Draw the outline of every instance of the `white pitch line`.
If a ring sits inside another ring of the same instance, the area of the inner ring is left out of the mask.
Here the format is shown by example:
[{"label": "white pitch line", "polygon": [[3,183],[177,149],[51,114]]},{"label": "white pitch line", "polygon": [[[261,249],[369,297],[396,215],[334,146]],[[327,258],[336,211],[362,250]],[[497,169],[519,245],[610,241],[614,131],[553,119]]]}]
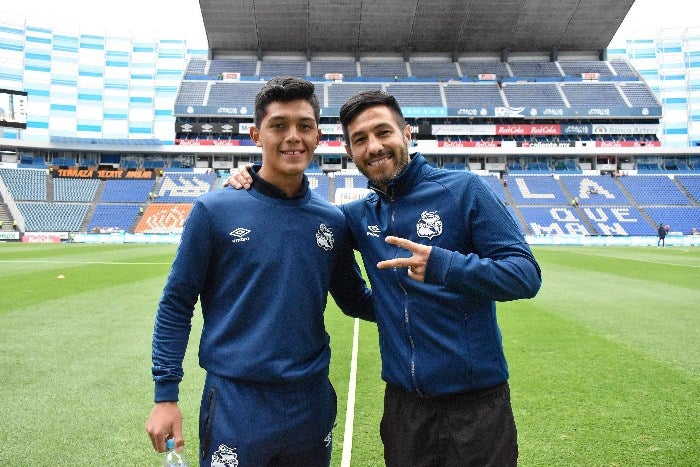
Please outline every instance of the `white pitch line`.
[{"label": "white pitch line", "polygon": [[346,410],[345,427],[341,463],[341,467],[350,467],[354,418],[355,395],[356,389],[357,361],[359,334],[359,319],[355,318],[354,327],[353,344],[347,402]]}]

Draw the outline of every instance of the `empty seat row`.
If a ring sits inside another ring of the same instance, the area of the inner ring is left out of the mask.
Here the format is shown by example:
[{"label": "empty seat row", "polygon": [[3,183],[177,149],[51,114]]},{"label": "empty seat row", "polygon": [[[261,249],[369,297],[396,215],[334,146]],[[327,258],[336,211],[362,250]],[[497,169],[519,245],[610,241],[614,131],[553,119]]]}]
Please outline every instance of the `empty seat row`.
[{"label": "empty seat row", "polygon": [[193,58],[188,62],[185,72],[185,79],[198,79],[205,77],[220,79],[227,73],[236,73],[241,77],[259,76],[263,79],[284,75],[322,77],[329,73],[342,75],[347,78],[364,77],[389,78],[410,76],[435,79],[455,79],[461,76],[474,78],[484,74],[493,74],[500,78],[511,77],[544,78],[580,77],[583,73],[594,73],[603,78],[620,76],[637,79],[636,74],[624,59],[615,59],[610,61],[588,60],[561,60],[557,61],[525,60],[510,61],[461,59],[457,61],[430,58],[405,60],[387,58],[381,59],[364,58],[357,61],[353,58],[314,57],[309,60],[301,57],[271,57],[260,60],[255,57],[204,60],[200,58]]}]

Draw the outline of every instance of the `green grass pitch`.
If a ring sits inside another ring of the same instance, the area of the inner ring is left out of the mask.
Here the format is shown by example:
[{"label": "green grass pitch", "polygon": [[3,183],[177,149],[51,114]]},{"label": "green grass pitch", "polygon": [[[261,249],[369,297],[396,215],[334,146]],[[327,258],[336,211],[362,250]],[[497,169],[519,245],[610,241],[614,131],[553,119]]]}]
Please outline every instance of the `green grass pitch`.
[{"label": "green grass pitch", "polygon": [[[534,252],[543,269],[543,288],[534,300],[498,304],[498,313],[511,374],[512,397],[519,435],[521,466],[692,466],[700,459],[700,312],[700,249],[621,247],[535,247]],[[114,463],[137,466],[158,465],[161,456],[153,451],[143,426],[152,405],[152,382],[150,376],[150,344],[155,309],[175,251],[175,245],[29,245],[0,243],[0,465],[17,466],[45,465],[48,458],[56,461],[53,465],[86,466]],[[382,466],[382,450],[378,430],[383,398],[376,330],[371,323],[361,323],[352,458],[352,466]],[[333,466],[339,466],[342,452],[354,320],[343,316],[331,301],[325,316],[332,346],[331,378],[338,394],[338,415],[334,438]],[[197,316],[185,364],[185,378],[181,387],[187,449],[192,459],[196,458],[198,409],[203,373],[195,361],[201,317]]]}]

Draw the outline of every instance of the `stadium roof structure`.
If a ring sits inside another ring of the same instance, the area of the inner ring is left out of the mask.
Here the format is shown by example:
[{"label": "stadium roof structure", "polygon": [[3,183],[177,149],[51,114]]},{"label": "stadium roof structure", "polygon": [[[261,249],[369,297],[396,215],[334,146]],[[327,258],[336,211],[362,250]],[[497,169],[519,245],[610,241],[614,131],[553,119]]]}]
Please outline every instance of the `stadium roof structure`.
[{"label": "stadium roof structure", "polygon": [[376,53],[437,53],[464,54],[518,52],[589,51],[601,52],[605,50],[631,7],[635,0],[313,0],[199,0],[210,52],[214,58],[227,52],[282,52],[371,54]]}]

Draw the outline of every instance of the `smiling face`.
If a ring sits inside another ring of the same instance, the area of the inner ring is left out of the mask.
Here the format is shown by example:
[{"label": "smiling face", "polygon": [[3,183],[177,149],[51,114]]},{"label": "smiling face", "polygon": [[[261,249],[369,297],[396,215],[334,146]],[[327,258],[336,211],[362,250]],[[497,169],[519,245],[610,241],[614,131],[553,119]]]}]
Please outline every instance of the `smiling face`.
[{"label": "smiling face", "polygon": [[262,148],[262,167],[258,173],[262,178],[291,194],[300,187],[303,174],[312,158],[321,136],[321,132],[316,122],[314,110],[311,104],[303,99],[287,101],[273,101],[266,106],[264,117],[258,126],[251,127],[250,134],[256,145]]},{"label": "smiling face", "polygon": [[348,140],[346,150],[353,160],[358,169],[373,183],[384,192],[388,184],[401,173],[410,162],[408,150],[411,133],[409,124],[400,129],[396,116],[389,107],[382,105],[377,105],[365,109],[357,114],[347,126]]}]

